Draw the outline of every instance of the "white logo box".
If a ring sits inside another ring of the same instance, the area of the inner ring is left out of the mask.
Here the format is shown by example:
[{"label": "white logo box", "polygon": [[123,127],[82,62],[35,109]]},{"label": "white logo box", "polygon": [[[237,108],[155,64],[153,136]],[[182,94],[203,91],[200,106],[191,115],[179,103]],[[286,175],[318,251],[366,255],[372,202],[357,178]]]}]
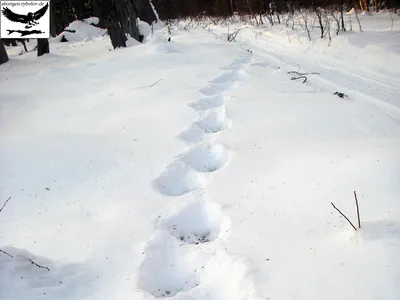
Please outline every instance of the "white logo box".
[{"label": "white logo box", "polygon": [[25,38],[27,39],[50,38],[50,15],[51,11],[50,6],[50,0],[17,1],[13,0],[0,0],[0,38],[5,39],[12,39]]}]

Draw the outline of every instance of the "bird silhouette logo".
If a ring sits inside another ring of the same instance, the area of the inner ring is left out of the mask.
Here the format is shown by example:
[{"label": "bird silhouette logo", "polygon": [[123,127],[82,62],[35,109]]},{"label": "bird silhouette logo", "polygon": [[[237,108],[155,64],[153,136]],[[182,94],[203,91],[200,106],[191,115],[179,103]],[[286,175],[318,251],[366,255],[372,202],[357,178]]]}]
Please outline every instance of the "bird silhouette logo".
[{"label": "bird silhouette logo", "polygon": [[48,2],[47,4],[40,9],[35,12],[34,13],[30,12],[26,15],[23,15],[15,13],[10,9],[8,8],[3,8],[2,13],[7,19],[13,22],[17,22],[25,24],[27,24],[24,28],[28,29],[39,24],[37,21],[43,17],[47,11],[49,6]]}]

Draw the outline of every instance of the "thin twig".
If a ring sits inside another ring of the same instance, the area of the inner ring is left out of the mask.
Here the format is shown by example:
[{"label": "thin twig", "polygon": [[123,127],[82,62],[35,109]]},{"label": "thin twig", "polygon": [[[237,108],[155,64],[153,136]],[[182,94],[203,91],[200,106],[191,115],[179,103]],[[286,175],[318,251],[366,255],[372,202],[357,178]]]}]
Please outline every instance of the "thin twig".
[{"label": "thin twig", "polygon": [[304,84],[306,82],[308,78],[305,76],[310,75],[319,75],[319,73],[318,72],[314,72],[306,73],[299,72],[300,68],[299,64],[298,66],[298,70],[296,71],[290,71],[286,73],[289,74],[296,74],[296,76],[291,77],[291,80],[305,79],[303,81]]},{"label": "thin twig", "polygon": [[150,88],[154,86],[162,80],[164,79],[162,78],[160,79],[148,87]]},{"label": "thin twig", "polygon": [[295,76],[290,79],[292,80],[296,80],[304,78],[302,79],[304,79],[303,82],[304,84],[307,80],[307,77],[302,75],[302,76],[295,77]]},{"label": "thin twig", "polygon": [[3,250],[0,249],[0,252],[12,258],[13,258],[13,256],[7,252]]},{"label": "thin twig", "polygon": [[242,29],[239,29],[234,32],[230,34],[229,33],[227,39],[228,41],[229,42],[235,41],[236,37],[240,31]]},{"label": "thin twig", "polygon": [[46,269],[46,270],[50,271],[50,269],[48,267],[42,266],[36,263],[32,260],[27,258],[28,262],[29,261],[34,265],[40,268]]},{"label": "thin twig", "polygon": [[0,213],[6,205],[7,203],[11,198],[10,196],[5,202],[1,208],[0,209]]},{"label": "thin twig", "polygon": [[354,195],[356,204],[357,211],[358,225],[361,230],[360,214],[359,211],[358,199],[357,198],[356,191],[354,191]]},{"label": "thin twig", "polygon": [[[31,259],[23,257],[27,260],[34,265],[40,268],[45,269],[49,271],[51,270],[48,267],[40,265],[35,262]],[[0,252],[12,258],[14,258],[14,256],[9,253],[5,251],[0,249]]]},{"label": "thin twig", "polygon": [[333,203],[334,202],[331,202],[332,206],[345,218],[354,229],[355,230],[357,231],[357,229],[349,219],[337,208],[336,207]]},{"label": "thin twig", "polygon": [[311,75],[317,75],[321,74],[317,72],[303,73],[302,73],[298,71],[290,71],[286,73],[291,74],[296,74],[300,76]]}]

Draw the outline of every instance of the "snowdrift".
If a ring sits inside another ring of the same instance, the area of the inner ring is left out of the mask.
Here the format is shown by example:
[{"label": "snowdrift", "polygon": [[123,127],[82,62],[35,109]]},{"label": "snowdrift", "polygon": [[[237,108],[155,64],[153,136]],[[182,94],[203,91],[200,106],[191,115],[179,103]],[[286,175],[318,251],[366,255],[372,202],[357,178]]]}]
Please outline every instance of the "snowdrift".
[{"label": "snowdrift", "polygon": [[57,42],[78,42],[90,40],[94,38],[100,37],[106,34],[107,30],[95,26],[99,23],[99,19],[96,17],[92,17],[82,20],[73,21],[70,25],[66,27],[64,31],[55,38],[50,39],[50,41]]}]

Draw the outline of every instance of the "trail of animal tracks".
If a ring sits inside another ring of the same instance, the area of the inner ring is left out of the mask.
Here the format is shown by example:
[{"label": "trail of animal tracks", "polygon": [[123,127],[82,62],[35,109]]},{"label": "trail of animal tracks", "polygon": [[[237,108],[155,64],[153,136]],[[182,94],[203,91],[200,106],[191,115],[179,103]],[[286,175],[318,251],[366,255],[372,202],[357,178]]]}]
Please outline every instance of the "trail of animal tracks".
[{"label": "trail of animal tracks", "polygon": [[[225,41],[223,27],[209,29],[174,29],[171,43],[165,40],[162,30],[158,29],[147,43],[109,52],[109,41],[102,38],[72,45],[51,44],[51,54],[38,59],[34,53],[11,55],[10,62],[0,67],[0,177],[1,199],[11,198],[0,214],[0,249],[12,255],[0,255],[0,298],[5,300],[40,299],[175,299],[180,300],[327,299],[376,299],[395,300],[399,299],[400,228],[399,182],[400,125],[396,109],[398,89],[392,67],[355,66],[354,71],[343,67],[347,60],[336,57],[337,71],[324,68],[335,59],[330,52],[312,56],[300,49],[286,47],[277,36],[269,38],[270,48],[243,29],[232,44]],[[353,190],[358,194],[362,228],[356,232],[331,206],[331,201],[356,224]],[[300,65],[300,72],[318,72],[303,82],[286,73],[298,69]],[[344,93],[349,97],[339,98],[334,92]],[[360,49],[362,55],[369,55],[369,49]]]}]

